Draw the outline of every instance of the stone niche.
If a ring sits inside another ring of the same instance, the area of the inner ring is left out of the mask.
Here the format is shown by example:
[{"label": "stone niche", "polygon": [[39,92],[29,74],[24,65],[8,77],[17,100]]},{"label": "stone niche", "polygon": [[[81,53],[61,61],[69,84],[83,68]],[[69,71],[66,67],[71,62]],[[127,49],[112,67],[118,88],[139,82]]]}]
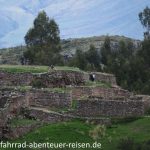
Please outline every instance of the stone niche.
[{"label": "stone niche", "polygon": [[8,99],[8,97],[7,97],[3,96],[5,97],[0,97],[0,109],[4,108],[7,103]]}]

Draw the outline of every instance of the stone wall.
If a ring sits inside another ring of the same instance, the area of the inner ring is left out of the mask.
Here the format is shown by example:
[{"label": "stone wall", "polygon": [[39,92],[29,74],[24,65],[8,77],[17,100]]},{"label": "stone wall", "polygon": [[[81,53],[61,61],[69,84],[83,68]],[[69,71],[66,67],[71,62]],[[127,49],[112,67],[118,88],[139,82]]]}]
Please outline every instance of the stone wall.
[{"label": "stone wall", "polygon": [[25,125],[14,127],[8,126],[7,128],[7,132],[2,135],[4,139],[14,140],[15,139],[21,137],[26,134],[42,126],[43,125],[39,123],[35,123],[33,124]]},{"label": "stone wall", "polygon": [[70,92],[57,92],[42,90],[33,90],[29,92],[28,92],[27,96],[28,95],[27,99],[29,100],[29,105],[34,106],[40,107],[55,108],[69,108],[71,106],[72,96]]},{"label": "stone wall", "polygon": [[[40,82],[39,81],[46,87],[64,87],[70,85],[74,86],[74,85],[78,86],[83,85],[85,85],[85,82],[89,81],[89,75],[90,73],[81,72],[81,71],[62,70],[61,70],[51,70],[47,73],[39,73],[35,74],[29,73],[9,73],[4,71],[0,71],[0,86],[23,86],[31,85],[36,82]],[[99,82],[105,82],[109,83],[113,85],[116,85],[116,80],[115,76],[111,74],[107,74],[98,72],[92,72],[94,73],[96,77],[95,80]]]},{"label": "stone wall", "polygon": [[[0,125],[3,126],[6,124],[9,119],[11,119],[19,114],[22,107],[27,107],[28,105],[28,104],[25,98],[26,96],[19,92],[17,93],[11,93],[7,91],[6,93],[6,90],[4,95],[0,97],[0,101],[3,101],[4,104],[3,107],[0,108]],[[10,93],[9,94],[9,95],[6,94]]]},{"label": "stone wall", "polygon": [[30,111],[29,112],[30,116],[43,122],[52,123],[54,123],[62,121],[67,121],[71,119],[72,119],[72,118],[68,116],[64,116],[58,113],[53,113],[43,109],[38,108],[40,109],[35,108],[37,109],[32,108],[28,110]]},{"label": "stone wall", "polygon": [[7,97],[3,96],[4,97],[0,97],[0,109],[5,107],[6,104],[8,99]]},{"label": "stone wall", "polygon": [[126,97],[126,98],[131,96],[133,94],[129,92],[129,91],[118,88],[112,88],[96,87],[91,87],[79,86],[75,86],[77,87],[72,87],[72,95],[73,99],[80,99],[82,97],[94,96],[97,97],[103,97],[107,99],[107,98],[112,97]]},{"label": "stone wall", "polygon": [[142,99],[144,103],[145,112],[150,111],[150,96],[148,95],[135,95],[134,98]]},{"label": "stone wall", "polygon": [[84,85],[84,84],[87,79],[87,76],[85,80],[85,73],[77,71],[73,71],[67,70],[69,71],[61,70],[51,70],[50,72],[46,73],[39,73],[35,74],[29,73],[9,73],[4,71],[0,71],[0,86],[25,86],[32,85],[34,81],[34,84],[38,84],[35,82],[40,82],[46,87],[64,87],[68,85]]},{"label": "stone wall", "polygon": [[30,108],[29,111],[30,116],[36,119],[38,119],[44,122],[51,123],[53,123],[63,121],[68,121],[74,119],[78,119],[90,122],[97,124],[102,124],[109,125],[111,124],[111,120],[108,118],[100,118],[96,117],[98,118],[90,117],[81,117],[73,115],[71,115],[67,113],[62,114],[60,113],[44,110],[40,108]]},{"label": "stone wall", "polygon": [[52,70],[47,73],[45,73],[37,75],[34,76],[34,80],[35,82],[37,81],[41,81],[42,84],[46,86],[44,87],[64,87],[70,85],[84,85],[86,80],[85,79],[84,73],[82,72],[73,71],[67,70],[69,71],[61,70]]},{"label": "stone wall", "polygon": [[76,111],[77,115],[82,116],[104,116],[121,117],[137,116],[141,116],[144,115],[144,102],[141,100],[136,100],[138,101],[132,100],[106,100],[108,101],[101,99],[88,99],[86,100],[77,100],[77,106]]},{"label": "stone wall", "polygon": [[21,108],[26,105],[26,101],[24,101],[24,98],[20,95],[16,95],[18,96],[13,96],[9,97],[5,96],[0,98],[0,102],[2,99],[6,102],[3,108],[1,106],[0,111],[0,138],[2,138],[3,134],[2,136],[3,132],[2,131],[5,126],[7,126],[8,121],[13,118],[17,116],[20,112]]},{"label": "stone wall", "polygon": [[19,86],[24,85],[29,85],[31,82],[33,78],[33,74],[29,73],[10,73],[2,71],[0,71],[0,86],[16,86],[21,85]]},{"label": "stone wall", "polygon": [[117,85],[116,81],[116,77],[112,74],[103,73],[99,72],[92,72],[92,74],[95,74],[95,81],[102,82],[110,83],[112,85]]}]

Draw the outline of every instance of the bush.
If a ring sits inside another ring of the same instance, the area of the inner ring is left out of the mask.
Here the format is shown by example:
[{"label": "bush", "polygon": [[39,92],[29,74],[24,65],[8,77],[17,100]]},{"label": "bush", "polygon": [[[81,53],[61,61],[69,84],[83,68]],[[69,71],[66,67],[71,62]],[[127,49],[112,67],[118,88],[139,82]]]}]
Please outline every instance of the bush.
[{"label": "bush", "polygon": [[76,100],[72,100],[72,109],[76,109],[77,107],[77,101]]},{"label": "bush", "polygon": [[117,147],[118,150],[150,150],[150,140],[146,141],[142,143],[136,143],[132,138],[126,137],[127,138],[120,139],[120,140]]},{"label": "bush", "polygon": [[106,127],[103,125],[97,125],[94,129],[89,131],[89,136],[93,138],[94,140],[98,140],[104,137],[105,137],[106,133]]},{"label": "bush", "polygon": [[133,139],[131,138],[128,137],[124,138],[120,139],[120,140],[117,147],[118,149],[119,150],[134,150],[135,144]]},{"label": "bush", "polygon": [[39,79],[34,79],[31,84],[33,86],[31,87],[38,88],[45,88],[47,86]]}]

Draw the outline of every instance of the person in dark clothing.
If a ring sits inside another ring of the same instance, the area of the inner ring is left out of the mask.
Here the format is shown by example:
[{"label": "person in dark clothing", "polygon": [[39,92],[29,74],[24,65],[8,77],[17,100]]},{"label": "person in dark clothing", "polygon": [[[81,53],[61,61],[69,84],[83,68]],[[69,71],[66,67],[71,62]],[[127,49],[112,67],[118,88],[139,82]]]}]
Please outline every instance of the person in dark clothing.
[{"label": "person in dark clothing", "polygon": [[90,74],[89,79],[90,81],[94,82],[95,80],[95,74]]}]

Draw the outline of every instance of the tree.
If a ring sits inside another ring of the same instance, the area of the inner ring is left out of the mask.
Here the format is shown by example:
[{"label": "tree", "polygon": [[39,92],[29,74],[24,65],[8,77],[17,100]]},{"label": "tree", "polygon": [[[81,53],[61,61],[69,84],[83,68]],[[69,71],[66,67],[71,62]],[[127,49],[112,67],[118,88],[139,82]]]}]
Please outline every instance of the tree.
[{"label": "tree", "polygon": [[144,33],[145,37],[146,38],[150,38],[150,8],[148,7],[147,7],[142,11],[144,12],[140,12],[139,15],[139,20],[140,20],[142,25],[146,28],[146,32]]},{"label": "tree", "polygon": [[56,58],[57,54],[58,56],[61,49],[60,42],[60,38],[59,34],[60,34],[58,25],[57,24],[54,19],[49,19],[49,17],[47,16],[45,11],[41,11],[35,19],[33,24],[33,28],[29,29],[29,30],[25,36],[25,42],[27,46],[28,50],[24,53],[24,55],[28,60],[29,58],[30,63],[34,64],[38,64],[49,65],[55,63],[57,63]]},{"label": "tree", "polygon": [[90,45],[89,51],[86,52],[86,58],[90,65],[93,66],[94,66],[94,67],[97,71],[100,70],[100,65],[101,61],[100,63],[101,58],[100,60],[100,55],[99,55],[97,50],[96,49],[94,45]]},{"label": "tree", "polygon": [[84,52],[80,51],[82,50],[77,49],[76,52],[75,56],[75,60],[76,66],[83,70],[85,70],[87,63],[87,62]]},{"label": "tree", "polygon": [[110,55],[111,55],[111,44],[109,36],[108,35],[105,39],[104,43],[101,49],[101,59],[103,64],[106,65],[108,64],[108,60]]}]

